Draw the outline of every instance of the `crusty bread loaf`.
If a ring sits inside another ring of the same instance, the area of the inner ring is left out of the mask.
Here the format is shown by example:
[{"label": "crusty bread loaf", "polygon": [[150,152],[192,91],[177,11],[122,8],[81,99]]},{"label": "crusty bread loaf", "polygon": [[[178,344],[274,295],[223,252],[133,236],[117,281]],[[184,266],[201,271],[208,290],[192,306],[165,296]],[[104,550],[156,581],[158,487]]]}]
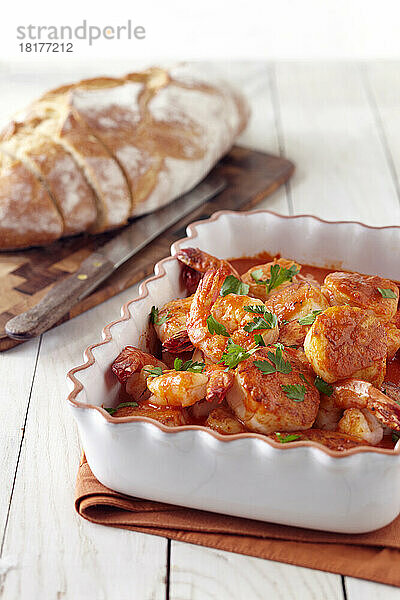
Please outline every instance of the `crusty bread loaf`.
[{"label": "crusty bread loaf", "polygon": [[[48,92],[30,106],[23,115],[9,124],[0,136],[0,149],[11,158],[2,158],[0,180],[0,249],[46,244],[62,236],[88,231],[96,233],[124,225],[127,219],[159,208],[195,186],[230,147],[247,122],[248,108],[242,96],[221,82],[212,82],[191,67],[180,67],[169,71],[157,68],[139,73],[131,73],[122,78],[97,78],[63,86]],[[33,212],[43,211],[42,225],[27,227]],[[18,176],[25,190],[23,201],[17,200]],[[49,227],[48,235],[44,234],[45,221]],[[6,223],[14,223],[11,230]]]}]

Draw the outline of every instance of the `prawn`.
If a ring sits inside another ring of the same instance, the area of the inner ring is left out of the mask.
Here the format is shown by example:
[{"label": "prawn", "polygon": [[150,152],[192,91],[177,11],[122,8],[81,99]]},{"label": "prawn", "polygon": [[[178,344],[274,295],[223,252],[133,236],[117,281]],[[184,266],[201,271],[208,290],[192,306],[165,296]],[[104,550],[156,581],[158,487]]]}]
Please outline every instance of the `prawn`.
[{"label": "prawn", "polygon": [[[278,338],[279,333],[276,317],[269,313],[270,323],[258,320],[259,326],[253,328],[250,324],[256,322],[255,316],[264,315],[265,307],[263,302],[245,295],[241,295],[230,293],[224,296],[219,296],[225,279],[230,274],[224,266],[217,269],[210,269],[201,281],[194,295],[187,321],[187,331],[192,344],[203,352],[205,356],[214,362],[219,362],[228,344],[228,339],[248,350],[256,345],[253,337],[257,334],[261,335],[265,344],[274,343]],[[210,328],[210,316],[215,326]],[[264,328],[262,322],[266,323]]]}]

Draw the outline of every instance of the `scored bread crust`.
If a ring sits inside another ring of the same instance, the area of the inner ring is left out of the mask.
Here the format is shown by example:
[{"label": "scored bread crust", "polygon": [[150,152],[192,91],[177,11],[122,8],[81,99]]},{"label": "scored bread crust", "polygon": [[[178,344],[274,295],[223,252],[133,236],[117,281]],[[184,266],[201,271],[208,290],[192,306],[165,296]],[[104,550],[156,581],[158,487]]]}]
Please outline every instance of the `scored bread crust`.
[{"label": "scored bread crust", "polygon": [[8,132],[3,132],[1,148],[12,157],[21,160],[34,175],[43,182],[60,213],[63,220],[63,235],[70,235],[80,233],[90,228],[97,218],[96,200],[95,195],[79,167],[69,152],[50,138],[40,132],[40,128],[30,127],[29,123],[22,123],[12,122],[9,127]]},{"label": "scored bread crust", "polygon": [[64,86],[61,92],[49,92],[29,107],[23,119],[24,123],[30,123],[38,131],[38,135],[44,135],[52,140],[53,144],[61,145],[81,169],[88,183],[94,192],[97,208],[97,214],[96,221],[86,229],[94,234],[126,224],[130,211],[131,202],[130,193],[124,175],[108,149],[96,138],[86,124],[71,108],[69,100],[69,94],[72,86]]},{"label": "scored bread crust", "polygon": [[[245,127],[249,114],[245,99],[229,86],[219,81],[212,81],[189,67],[168,70],[155,68],[139,73],[131,73],[122,78],[100,77],[62,86],[48,92],[31,105],[24,114],[10,124],[0,136],[0,149],[19,160],[25,171],[38,180],[62,220],[61,230],[56,237],[87,231],[96,233],[124,225],[130,217],[140,215],[158,208],[194,187],[230,148],[236,137]],[[14,228],[14,238],[9,232],[0,247],[24,247],[49,243],[23,228]],[[35,198],[30,206],[29,195],[17,213],[26,221],[33,209]],[[11,210],[12,204],[3,201],[2,211]],[[3,224],[0,220],[0,238],[3,238]]]},{"label": "scored bread crust", "polygon": [[46,188],[24,165],[21,161],[13,159],[0,152],[0,249],[14,249],[26,246],[26,239],[32,245],[47,245],[60,237],[63,232],[63,221]]}]

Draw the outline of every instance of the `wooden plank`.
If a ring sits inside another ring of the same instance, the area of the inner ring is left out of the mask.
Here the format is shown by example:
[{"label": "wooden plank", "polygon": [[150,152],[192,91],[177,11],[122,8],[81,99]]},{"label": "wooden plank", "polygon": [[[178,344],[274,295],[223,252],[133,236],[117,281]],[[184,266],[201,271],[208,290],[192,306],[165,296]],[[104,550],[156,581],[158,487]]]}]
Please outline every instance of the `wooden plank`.
[{"label": "wooden plank", "polygon": [[395,187],[368,100],[360,71],[357,66],[346,64],[277,64],[276,69],[276,88],[280,106],[286,152],[298,166],[290,185],[295,213],[312,213],[331,220],[361,220],[371,225],[400,224],[400,210]]},{"label": "wooden plank", "polygon": [[396,189],[397,197],[400,204],[400,105],[399,101],[400,95],[400,62],[376,62],[362,67],[361,71],[372,112],[374,116],[377,130],[380,136],[382,146],[384,150],[387,162]]},{"label": "wooden plank", "polygon": [[[379,63],[366,64],[360,68],[371,110],[375,120],[376,127],[385,155],[389,171],[395,186],[397,197],[400,203],[399,183],[400,177],[400,107],[399,103],[400,91],[400,63]],[[354,578],[346,577],[345,584],[348,600],[395,600],[400,598],[400,590],[394,587],[374,583]],[[389,220],[387,224],[392,224]]]},{"label": "wooden plank", "polygon": [[0,489],[0,547],[7,516],[11,492],[15,475],[21,442],[24,431],[24,426],[36,362],[39,340],[34,340],[24,346],[23,351],[12,350],[0,360],[0,380],[2,384],[0,408],[0,470],[2,477]]},{"label": "wooden plank", "polygon": [[[91,598],[116,598],[120,600],[135,598],[165,598],[167,543],[165,539],[90,524],[76,515],[73,508],[74,486],[80,454],[77,433],[65,400],[66,394],[65,374],[69,367],[81,360],[82,349],[90,342],[100,338],[100,331],[104,322],[119,314],[119,306],[137,291],[132,289],[77,318],[44,335],[38,362],[28,417],[0,566],[15,565],[3,575],[0,595],[5,598],[29,599],[34,598],[66,598],[76,600]],[[25,352],[25,348],[18,348],[6,357]]]},{"label": "wooden plank", "polygon": [[345,579],[345,584],[347,596],[347,600],[399,600],[400,596],[400,589],[392,586],[384,585],[364,580],[347,577]]},{"label": "wooden plank", "polygon": [[215,598],[219,600],[265,599],[284,600],[295,598],[303,600],[341,600],[343,596],[340,577],[322,572],[250,557],[245,557],[227,552],[212,550],[181,543],[172,544],[170,579],[170,600],[184,599],[199,600],[206,598]]}]

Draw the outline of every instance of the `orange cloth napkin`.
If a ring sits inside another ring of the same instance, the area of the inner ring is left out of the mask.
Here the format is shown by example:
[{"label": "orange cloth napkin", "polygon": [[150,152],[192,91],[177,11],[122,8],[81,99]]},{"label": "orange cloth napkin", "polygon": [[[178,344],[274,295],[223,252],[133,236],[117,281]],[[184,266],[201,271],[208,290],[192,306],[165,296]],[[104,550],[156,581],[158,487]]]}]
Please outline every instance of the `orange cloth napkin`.
[{"label": "orange cloth napkin", "polygon": [[228,551],[365,579],[400,587],[400,517],[387,526],[372,533],[352,535],[330,533],[267,523],[191,509],[125,496],[103,486],[93,475],[85,459],[80,464],[77,480],[75,506],[78,513],[87,520],[100,524],[128,529]]}]

